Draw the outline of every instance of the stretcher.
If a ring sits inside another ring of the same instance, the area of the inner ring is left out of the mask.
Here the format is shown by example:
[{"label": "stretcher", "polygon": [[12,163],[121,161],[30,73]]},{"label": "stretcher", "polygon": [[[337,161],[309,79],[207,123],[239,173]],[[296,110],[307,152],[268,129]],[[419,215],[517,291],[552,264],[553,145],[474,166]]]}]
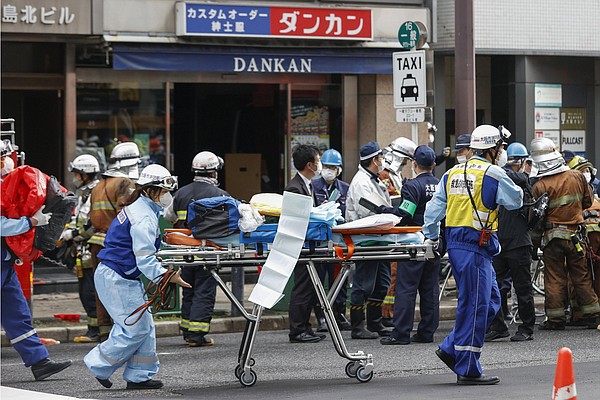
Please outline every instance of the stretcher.
[{"label": "stretcher", "polygon": [[[434,249],[429,245],[423,243],[420,227],[395,227],[387,230],[367,229],[344,231],[333,230],[332,240],[311,245],[301,251],[298,262],[306,265],[319,303],[323,309],[335,349],[339,356],[348,360],[345,369],[346,375],[362,383],[371,381],[373,374],[373,356],[360,350],[353,352],[349,351],[336,322],[332,306],[348,277],[355,261],[374,260],[422,260],[433,257]],[[254,304],[251,313],[245,309],[219,275],[220,267],[244,267],[264,264],[269,252],[269,246],[255,246],[242,243],[233,237],[220,239],[202,240],[195,239],[189,235],[189,230],[166,230],[163,249],[156,253],[165,267],[202,266],[208,270],[224,293],[246,320],[246,324],[239,350],[235,375],[243,386],[253,386],[257,380],[257,375],[252,368],[255,364],[253,350],[264,307]],[[319,278],[314,263],[335,263],[343,265],[327,294]]]}]

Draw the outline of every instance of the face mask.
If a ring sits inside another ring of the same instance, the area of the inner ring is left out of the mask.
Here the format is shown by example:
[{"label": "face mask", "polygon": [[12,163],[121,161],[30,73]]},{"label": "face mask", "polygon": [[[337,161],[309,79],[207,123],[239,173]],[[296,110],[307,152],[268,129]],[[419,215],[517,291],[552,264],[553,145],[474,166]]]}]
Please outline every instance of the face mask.
[{"label": "face mask", "polygon": [[591,173],[589,172],[583,172],[583,174],[587,182],[590,183],[592,179],[591,178]]},{"label": "face mask", "polygon": [[163,208],[167,208],[172,202],[173,200],[172,196],[170,192],[164,192],[159,198],[158,202],[155,203],[157,204]]},{"label": "face mask", "polygon": [[314,179],[321,177],[322,170],[323,170],[321,162],[317,162],[319,163],[315,164],[316,166],[317,167],[315,171],[313,171],[315,175],[313,178]]},{"label": "face mask", "polygon": [[467,157],[464,155],[457,155],[456,159],[459,164],[465,163],[467,161]]},{"label": "face mask", "polygon": [[325,169],[321,172],[321,176],[325,181],[330,182],[334,180],[337,176],[337,174],[336,170],[326,169]]},{"label": "face mask", "polygon": [[74,176],[72,180],[73,185],[77,188],[79,188],[83,183],[83,182],[78,176]]},{"label": "face mask", "polygon": [[1,170],[0,173],[1,176],[7,175],[9,173],[14,170],[14,161],[9,157],[5,157],[4,160],[4,165]]},{"label": "face mask", "polygon": [[508,160],[506,151],[503,151],[503,152],[499,154],[497,160],[497,164],[499,167],[503,167],[507,162]]}]

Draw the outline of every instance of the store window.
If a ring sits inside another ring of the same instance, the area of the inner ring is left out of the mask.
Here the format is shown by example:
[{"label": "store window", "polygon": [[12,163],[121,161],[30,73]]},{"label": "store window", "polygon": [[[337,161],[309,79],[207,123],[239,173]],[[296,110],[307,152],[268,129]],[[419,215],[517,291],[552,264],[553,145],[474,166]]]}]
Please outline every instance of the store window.
[{"label": "store window", "polygon": [[111,151],[117,143],[132,141],[138,145],[142,159],[142,166],[154,163],[166,165],[167,159],[167,146],[166,111],[167,103],[165,86],[161,83],[127,82],[116,82],[112,83],[82,83],[77,86],[77,154],[89,153],[97,156],[104,171]]}]

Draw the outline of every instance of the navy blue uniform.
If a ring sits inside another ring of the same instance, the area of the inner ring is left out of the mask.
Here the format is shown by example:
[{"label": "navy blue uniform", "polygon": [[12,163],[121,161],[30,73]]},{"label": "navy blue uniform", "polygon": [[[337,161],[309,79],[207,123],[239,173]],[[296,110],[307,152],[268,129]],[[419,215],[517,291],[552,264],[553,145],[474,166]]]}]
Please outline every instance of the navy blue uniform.
[{"label": "navy blue uniform", "polygon": [[[397,276],[395,290],[393,328],[391,336],[396,339],[403,342],[410,342],[410,335],[413,325],[417,290],[419,291],[421,319],[418,326],[417,331],[420,340],[429,342],[433,340],[433,336],[439,324],[439,287],[438,282],[440,263],[439,259],[423,261],[397,261]],[[406,181],[401,190],[402,201],[395,213],[402,217],[401,225],[422,226],[424,221],[424,215],[427,202],[432,198],[439,180],[429,172],[423,172],[413,179]]]}]

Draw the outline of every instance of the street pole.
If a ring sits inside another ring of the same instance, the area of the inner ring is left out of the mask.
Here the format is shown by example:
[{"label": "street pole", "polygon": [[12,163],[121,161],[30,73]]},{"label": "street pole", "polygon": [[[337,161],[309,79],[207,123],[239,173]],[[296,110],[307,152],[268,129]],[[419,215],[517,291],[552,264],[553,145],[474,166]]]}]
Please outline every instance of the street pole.
[{"label": "street pole", "polygon": [[476,73],[474,45],[473,8],[473,0],[455,0],[455,132],[456,136],[466,133],[471,133],[476,125],[476,83],[475,79]]}]

